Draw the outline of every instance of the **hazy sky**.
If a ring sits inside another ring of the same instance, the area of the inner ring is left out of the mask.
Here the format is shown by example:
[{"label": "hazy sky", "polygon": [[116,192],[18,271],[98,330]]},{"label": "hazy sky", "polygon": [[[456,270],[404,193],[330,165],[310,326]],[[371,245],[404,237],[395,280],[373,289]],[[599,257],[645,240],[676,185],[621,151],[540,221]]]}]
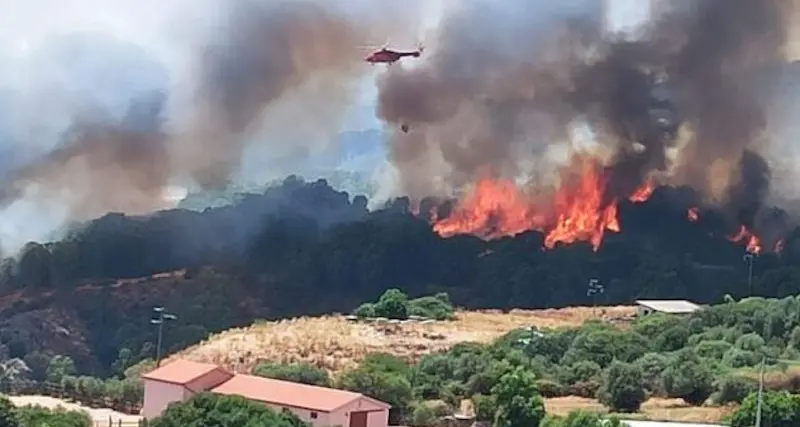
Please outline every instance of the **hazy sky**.
[{"label": "hazy sky", "polygon": [[642,22],[642,20],[646,19],[649,13],[649,3],[645,0],[610,0],[609,23],[612,28],[619,29],[625,29],[629,27],[634,26]]},{"label": "hazy sky", "polygon": [[[15,84],[21,76],[14,74],[13,57],[22,57],[48,36],[78,30],[109,33],[120,39],[134,41],[165,61],[176,61],[174,51],[177,47],[163,41],[181,41],[182,32],[198,26],[197,20],[202,16],[214,16],[215,0],[102,0],[28,0],[26,1],[0,1],[0,57],[6,64],[0,72],[0,84]],[[610,24],[613,29],[620,30],[634,25],[647,15],[647,0],[610,0]],[[374,74],[366,76],[362,90],[347,127],[374,127],[378,125],[377,121],[367,113],[375,95]],[[447,2],[457,0],[430,0],[423,11],[424,27],[419,37],[423,38],[427,29],[435,27]],[[413,48],[414,40],[392,40],[388,42],[400,44],[399,48]],[[187,12],[192,10],[204,12],[193,16]],[[184,39],[192,39],[189,34]],[[176,64],[166,64],[170,68]]]},{"label": "hazy sky", "polygon": [[[608,25],[612,31],[625,31],[633,29],[649,16],[649,2],[645,0],[608,0],[610,5]],[[349,120],[344,125],[344,129],[359,129],[380,127],[381,123],[375,116],[372,109],[377,92],[373,73],[365,78],[357,104],[352,107],[352,111],[349,115]],[[426,27],[435,27],[444,7],[445,0],[432,0],[429,5]],[[379,73],[382,68],[378,65],[374,73]],[[398,48],[412,48],[415,46],[402,46]],[[542,1],[559,1],[557,0],[538,0]]]}]

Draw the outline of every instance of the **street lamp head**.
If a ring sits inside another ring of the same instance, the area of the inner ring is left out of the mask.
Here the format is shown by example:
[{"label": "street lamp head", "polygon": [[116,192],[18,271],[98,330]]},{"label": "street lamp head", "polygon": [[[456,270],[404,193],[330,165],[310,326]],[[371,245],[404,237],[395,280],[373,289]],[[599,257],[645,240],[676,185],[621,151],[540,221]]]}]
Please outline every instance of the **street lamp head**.
[{"label": "street lamp head", "polygon": [[157,325],[162,323],[163,322],[159,319],[151,319],[150,322],[152,324]]},{"label": "street lamp head", "polygon": [[164,307],[157,306],[153,308],[153,310],[154,312],[159,313],[164,312]]},{"label": "street lamp head", "polygon": [[176,316],[172,314],[164,314],[162,317],[166,320],[177,320],[177,316]]}]

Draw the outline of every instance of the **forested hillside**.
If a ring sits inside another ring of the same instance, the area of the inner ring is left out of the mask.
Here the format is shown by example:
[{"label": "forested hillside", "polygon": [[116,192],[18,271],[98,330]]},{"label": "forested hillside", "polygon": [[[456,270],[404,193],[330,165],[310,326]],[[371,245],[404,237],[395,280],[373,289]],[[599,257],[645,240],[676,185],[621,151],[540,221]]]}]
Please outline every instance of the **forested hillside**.
[{"label": "forested hillside", "polygon": [[[208,332],[250,323],[253,319],[350,311],[365,300],[373,300],[388,288],[399,288],[413,296],[446,291],[458,306],[506,308],[628,303],[637,298],[687,298],[700,302],[720,302],[727,293],[737,298],[751,294],[778,297],[798,293],[797,238],[789,235],[780,254],[764,252],[753,260],[753,278],[750,282],[744,247],[730,242],[710,211],[697,222],[686,221],[687,190],[661,188],[646,202],[620,204],[621,233],[608,234],[598,252],[584,242],[543,250],[543,235],[535,230],[514,237],[487,241],[471,236],[440,237],[432,231],[427,219],[413,214],[409,201],[399,198],[380,211],[368,212],[366,198],[335,191],[324,181],[306,183],[294,177],[260,195],[250,195],[233,205],[204,211],[172,210],[141,217],[110,214],[77,228],[61,242],[29,243],[18,259],[8,258],[3,262],[0,305],[0,341],[11,358],[43,350],[72,355],[82,370],[107,371],[124,347],[138,357],[152,353],[153,330],[149,322],[152,305],[163,305],[180,316],[178,322],[168,329],[170,348],[177,349],[203,338]],[[587,296],[587,283],[594,278],[604,285],[605,293]]]}]

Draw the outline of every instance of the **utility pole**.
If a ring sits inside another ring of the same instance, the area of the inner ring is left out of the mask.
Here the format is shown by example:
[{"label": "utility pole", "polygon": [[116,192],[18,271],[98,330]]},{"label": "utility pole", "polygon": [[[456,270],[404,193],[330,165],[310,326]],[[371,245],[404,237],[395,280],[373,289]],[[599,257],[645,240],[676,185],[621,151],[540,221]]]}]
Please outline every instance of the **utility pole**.
[{"label": "utility pole", "polygon": [[529,359],[529,366],[532,370],[534,360],[531,351],[531,347],[535,339],[543,337],[544,335],[536,326],[530,325],[522,328],[527,332],[527,336],[518,339],[517,342],[523,346],[525,350],[525,354]]},{"label": "utility pole", "polygon": [[604,294],[604,287],[597,278],[593,278],[588,281],[587,297],[591,297],[592,301],[592,308],[593,314],[596,318],[595,308],[596,310],[596,294]]},{"label": "utility pole", "polygon": [[759,387],[757,397],[757,409],[756,414],[755,427],[761,427],[761,420],[763,397],[764,375],[765,368],[766,358],[767,357],[763,357],[760,368],[759,379]]},{"label": "utility pole", "polygon": [[165,321],[169,321],[178,320],[176,315],[165,312],[164,307],[157,306],[153,308],[156,318],[151,319],[151,324],[157,325],[157,334],[156,357],[156,367],[160,366],[161,356],[161,350],[163,335],[163,328]]},{"label": "utility pole", "polygon": [[743,257],[743,259],[748,265],[748,282],[749,296],[754,296],[753,281],[753,266],[754,260],[756,255],[748,251]]}]

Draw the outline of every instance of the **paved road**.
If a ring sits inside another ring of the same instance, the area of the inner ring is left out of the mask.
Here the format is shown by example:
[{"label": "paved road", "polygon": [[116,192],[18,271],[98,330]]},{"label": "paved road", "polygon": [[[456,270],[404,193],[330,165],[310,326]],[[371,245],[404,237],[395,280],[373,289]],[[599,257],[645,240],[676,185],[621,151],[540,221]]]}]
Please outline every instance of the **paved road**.
[{"label": "paved road", "polygon": [[641,421],[640,421],[623,421],[631,427],[726,427],[721,425],[715,424],[704,424],[690,423],[668,422]]}]

